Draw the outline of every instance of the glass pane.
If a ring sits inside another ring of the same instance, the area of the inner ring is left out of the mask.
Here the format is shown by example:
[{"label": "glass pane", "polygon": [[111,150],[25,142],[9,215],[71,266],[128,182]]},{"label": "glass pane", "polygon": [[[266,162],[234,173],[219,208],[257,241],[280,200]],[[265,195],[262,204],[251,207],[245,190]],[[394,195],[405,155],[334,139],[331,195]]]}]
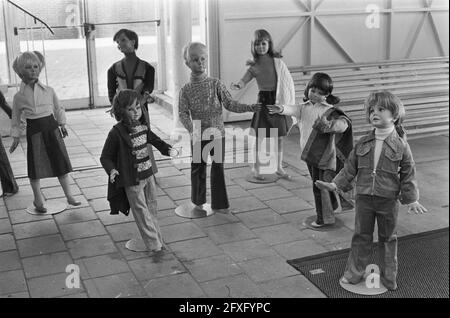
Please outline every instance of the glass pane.
[{"label": "glass pane", "polygon": [[[107,71],[112,64],[123,58],[123,54],[118,50],[117,45],[113,40],[114,33],[123,28],[129,29],[134,31],[138,34],[139,40],[139,44],[137,52],[138,57],[148,62],[156,69],[157,65],[157,40],[156,36],[157,26],[155,22],[149,22],[156,19],[155,8],[156,0],[90,0],[87,1],[89,17],[88,19],[89,23],[95,24],[95,42],[99,97],[104,97],[108,95],[107,88]],[[157,86],[155,74],[155,89]]]},{"label": "glass pane", "polygon": [[76,99],[89,97],[87,66],[86,44],[83,31],[81,14],[82,10],[82,0],[70,2],[66,0],[16,0],[15,2],[26,10],[45,22],[53,29],[54,35],[42,26],[39,22],[35,24],[34,19],[23,13],[17,13],[16,27],[19,29],[20,48],[22,52],[26,50],[37,50],[45,53],[46,67],[39,78],[45,83],[47,75],[48,85],[52,86],[60,99]]},{"label": "glass pane", "polygon": [[0,4],[0,84],[4,84],[9,82],[8,77],[8,68],[7,63],[6,48],[5,37],[4,20],[3,15],[1,11],[3,8],[2,9],[2,4]]},{"label": "glass pane", "polygon": [[[139,45],[136,53],[139,58],[148,62],[156,69],[157,65],[157,47],[155,23],[151,23],[128,24],[100,25],[96,26],[96,34],[100,34],[101,37],[96,36],[95,42],[97,67],[98,83],[99,96],[108,96],[107,85],[107,71],[113,63],[117,62],[123,58],[123,54],[118,50],[117,45],[113,40],[113,36],[119,29],[124,28],[130,29],[136,32],[139,38]],[[155,88],[157,87],[156,76],[155,77]]]},{"label": "glass pane", "polygon": [[[22,29],[19,33],[20,39],[20,47],[22,52],[28,50],[37,50],[45,54],[46,66],[40,76],[40,80],[45,83],[54,88],[57,94],[60,99],[76,99],[89,97],[89,87],[87,69],[86,44],[85,39],[77,37],[75,30],[71,28],[70,34],[66,28],[54,28],[54,36],[48,31],[42,31],[49,34],[45,40],[37,40],[42,36],[35,34],[34,41],[26,40],[26,31]],[[75,28],[81,31],[81,28]]]}]

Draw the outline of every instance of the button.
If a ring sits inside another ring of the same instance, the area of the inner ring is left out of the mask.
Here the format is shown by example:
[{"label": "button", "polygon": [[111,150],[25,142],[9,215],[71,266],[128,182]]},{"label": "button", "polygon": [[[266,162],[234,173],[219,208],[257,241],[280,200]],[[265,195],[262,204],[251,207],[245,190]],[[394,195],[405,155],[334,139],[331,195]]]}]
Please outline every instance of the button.
[{"label": "button", "polygon": [[132,155],[136,155],[137,152],[134,150],[130,153],[132,153]]}]

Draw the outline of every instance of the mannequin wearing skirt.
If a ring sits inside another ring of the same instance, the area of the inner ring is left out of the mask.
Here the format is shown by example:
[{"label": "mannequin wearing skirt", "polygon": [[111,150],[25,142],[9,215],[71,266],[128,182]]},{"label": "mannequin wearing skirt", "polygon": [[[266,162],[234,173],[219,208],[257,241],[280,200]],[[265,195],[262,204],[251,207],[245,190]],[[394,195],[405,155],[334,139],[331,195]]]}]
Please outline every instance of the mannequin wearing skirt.
[{"label": "mannequin wearing skirt", "polygon": [[[288,116],[276,114],[269,114],[266,106],[278,103],[282,100],[287,104],[295,104],[295,89],[293,80],[289,72],[287,67],[281,59],[281,54],[275,51],[271,35],[265,30],[255,30],[254,39],[251,44],[251,51],[254,59],[246,64],[250,66],[240,81],[237,84],[231,83],[231,89],[235,90],[239,90],[243,88],[255,77],[259,89],[258,98],[258,103],[263,105],[261,110],[254,113],[251,123],[251,127],[257,139],[256,144],[255,162],[252,171],[255,179],[262,180],[264,179],[260,172],[260,165],[259,154],[261,147],[264,138],[277,138],[277,167],[276,174],[281,178],[291,180],[291,176],[282,168],[283,150],[283,137],[287,135],[292,124],[292,119]],[[275,130],[276,135],[272,134]]]},{"label": "mannequin wearing skirt", "polygon": [[68,173],[72,171],[72,167],[68,155],[63,139],[68,133],[65,127],[66,121],[65,112],[52,88],[43,84],[39,81],[39,75],[45,64],[44,56],[38,51],[24,52],[15,59],[13,65],[14,70],[22,80],[19,91],[15,95],[13,100],[11,134],[13,142],[10,148],[10,154],[16,149],[20,141],[20,133],[21,115],[26,119],[27,127],[26,133],[27,143],[27,170],[34,196],[34,204],[36,211],[43,213],[47,212],[40,188],[40,178],[58,177],[69,204],[75,206],[82,204],[73,197],[70,189]]}]

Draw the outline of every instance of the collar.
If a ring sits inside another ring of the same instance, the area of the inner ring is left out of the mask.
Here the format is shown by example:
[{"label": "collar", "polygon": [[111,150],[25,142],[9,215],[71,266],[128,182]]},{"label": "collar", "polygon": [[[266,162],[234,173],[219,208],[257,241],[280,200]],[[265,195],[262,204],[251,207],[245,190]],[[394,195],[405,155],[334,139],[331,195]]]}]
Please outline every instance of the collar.
[{"label": "collar", "polygon": [[[388,135],[384,141],[387,145],[395,151],[402,145],[402,138],[400,137],[395,129],[393,129],[393,131]],[[375,140],[375,129],[373,129],[369,134],[363,137],[362,136],[361,143],[364,144],[362,143],[367,143],[372,141]]]},{"label": "collar", "polygon": [[[38,80],[35,84],[35,87],[39,87],[41,89],[45,91],[47,90],[47,86],[42,83],[42,82]],[[20,85],[19,91],[22,93],[24,93],[24,90],[28,84],[26,84],[22,81]]]},{"label": "collar", "polygon": [[132,142],[127,129],[123,123],[122,122],[118,122],[114,127],[118,131],[119,135],[131,149],[132,146]]},{"label": "collar", "polygon": [[389,136],[392,132],[394,129],[395,131],[395,126],[390,126],[392,127],[384,128],[375,128],[375,135],[376,139],[378,136],[378,140],[383,140]]},{"label": "collar", "polygon": [[193,75],[191,72],[190,80],[192,83],[196,83],[201,82],[207,79],[208,77],[209,76],[205,73],[203,73],[199,75]]}]

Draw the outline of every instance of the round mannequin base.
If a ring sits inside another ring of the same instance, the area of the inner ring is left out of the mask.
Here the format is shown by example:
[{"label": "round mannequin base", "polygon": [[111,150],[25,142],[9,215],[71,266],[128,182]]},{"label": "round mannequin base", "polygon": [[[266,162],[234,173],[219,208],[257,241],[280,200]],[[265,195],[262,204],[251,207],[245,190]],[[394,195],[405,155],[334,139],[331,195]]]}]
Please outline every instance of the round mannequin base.
[{"label": "round mannequin base", "polygon": [[335,218],[335,223],[333,224],[329,224],[319,227],[313,227],[312,222],[316,221],[316,215],[311,215],[304,220],[302,224],[308,228],[309,229],[323,232],[335,230],[340,228],[344,225],[342,221],[336,217]]},{"label": "round mannequin base", "polygon": [[341,287],[350,292],[361,295],[369,295],[367,296],[383,294],[388,291],[386,287],[380,282],[378,288],[376,287],[368,287],[364,278],[362,281],[357,284],[348,284],[344,283],[339,280],[339,285],[340,283]]},{"label": "round mannequin base", "polygon": [[261,184],[272,183],[276,182],[278,180],[278,176],[275,174],[261,174],[261,176],[265,179],[258,179],[252,174],[250,174],[246,176],[246,179],[248,182]]},{"label": "round mannequin base", "polygon": [[130,240],[126,242],[125,247],[129,250],[135,252],[144,252],[149,250],[141,239],[130,239]]},{"label": "round mannequin base", "polygon": [[67,208],[67,204],[62,202],[47,202],[49,201],[45,202],[44,207],[48,210],[44,213],[40,212],[38,212],[34,206],[35,205],[28,206],[26,210],[28,214],[37,215],[51,215],[59,213],[63,211]]},{"label": "round mannequin base", "polygon": [[194,219],[195,218],[201,218],[213,215],[215,212],[211,208],[210,204],[206,203],[202,205],[202,208],[197,207],[196,205],[191,202],[190,202],[177,207],[175,210],[175,212],[178,216],[186,218]]}]

